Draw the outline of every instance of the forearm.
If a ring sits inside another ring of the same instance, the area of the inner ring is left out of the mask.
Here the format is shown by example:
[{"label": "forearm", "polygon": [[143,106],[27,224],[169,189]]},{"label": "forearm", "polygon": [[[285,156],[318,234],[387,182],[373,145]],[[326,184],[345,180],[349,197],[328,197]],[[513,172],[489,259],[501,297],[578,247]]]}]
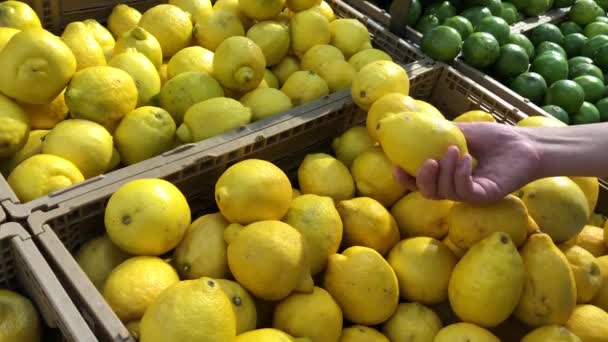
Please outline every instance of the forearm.
[{"label": "forearm", "polygon": [[537,151],[540,159],[540,170],[538,170],[537,178],[559,176],[589,176],[604,177],[608,176],[608,123],[573,126],[561,128],[545,127],[519,128],[522,134],[528,137]]}]

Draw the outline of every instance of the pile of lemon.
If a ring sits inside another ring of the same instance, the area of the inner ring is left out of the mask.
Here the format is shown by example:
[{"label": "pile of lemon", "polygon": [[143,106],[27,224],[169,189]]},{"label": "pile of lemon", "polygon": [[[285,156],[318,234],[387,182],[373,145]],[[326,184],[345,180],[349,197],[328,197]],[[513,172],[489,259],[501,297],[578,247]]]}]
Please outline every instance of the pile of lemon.
[{"label": "pile of lemon", "polygon": [[210,0],[173,0],[142,12],[123,4],[116,6],[108,19],[107,28],[92,19],[70,23],[59,37],[43,29],[37,15],[27,4],[17,1],[3,1],[0,7],[0,168],[21,201],[26,202],[124,165],[130,165],[158,155],[181,144],[200,141],[258,120],[272,116],[340,90],[349,89],[356,72],[373,61],[392,59],[386,53],[372,48],[370,35],[365,26],[355,19],[337,19],[328,3],[317,0],[219,0],[212,6]]}]

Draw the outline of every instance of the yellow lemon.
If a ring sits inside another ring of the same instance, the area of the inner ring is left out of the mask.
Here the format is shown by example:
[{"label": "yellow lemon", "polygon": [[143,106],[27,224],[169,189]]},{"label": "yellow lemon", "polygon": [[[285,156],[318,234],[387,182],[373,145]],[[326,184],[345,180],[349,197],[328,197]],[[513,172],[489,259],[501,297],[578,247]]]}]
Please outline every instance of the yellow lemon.
[{"label": "yellow lemon", "polygon": [[163,62],[163,57],[161,47],[157,39],[151,34],[141,27],[136,27],[124,33],[117,41],[114,47],[113,54],[117,55],[131,50],[135,50],[144,55],[152,62],[156,69],[160,69]]},{"label": "yellow lemon", "polygon": [[365,66],[375,61],[382,60],[393,61],[392,57],[385,52],[381,50],[371,48],[373,49],[368,49],[362,50],[356,53],[349,58],[348,61],[354,67],[357,72]]},{"label": "yellow lemon", "polygon": [[18,151],[10,157],[0,162],[2,173],[7,177],[12,171],[12,170],[25,160],[35,155],[42,153],[42,141],[44,137],[49,131],[47,130],[32,130],[29,134],[26,144]]},{"label": "yellow lemon", "polygon": [[298,169],[298,180],[302,193],[307,194],[313,194],[330,197],[336,202],[352,198],[355,192],[355,188],[354,181],[347,167],[337,159],[327,154],[321,153],[307,155]]},{"label": "yellow lemon", "polygon": [[322,2],[319,0],[287,0],[286,3],[287,8],[292,11],[295,12],[300,12],[308,9],[320,4]]},{"label": "yellow lemon", "polygon": [[346,19],[343,18],[334,20],[330,24],[331,39],[330,43],[342,51],[346,59],[348,59],[360,51],[372,48],[370,35],[366,27],[361,22],[356,19]]},{"label": "yellow lemon", "polygon": [[594,177],[570,177],[570,179],[576,183],[581,189],[585,195],[589,206],[589,212],[590,214],[594,212],[596,208],[597,203],[599,194],[599,187],[598,178]]},{"label": "yellow lemon", "polygon": [[236,282],[223,279],[216,279],[216,281],[220,286],[222,290],[231,302],[236,321],[236,333],[239,334],[256,329],[257,318],[257,314],[254,300],[244,288]]},{"label": "yellow lemon", "polygon": [[312,6],[311,9],[317,11],[325,17],[330,23],[336,19],[335,13],[334,12],[331,6],[325,1],[321,1],[321,3],[317,5]]},{"label": "yellow lemon", "polygon": [[441,329],[435,337],[434,342],[465,342],[469,341],[484,342],[502,342],[498,338],[489,331],[473,324],[463,322],[449,325]]},{"label": "yellow lemon", "polygon": [[186,143],[201,141],[245,125],[251,122],[252,115],[251,110],[239,102],[235,100],[223,97],[219,97],[203,101],[191,106],[185,114],[183,122],[177,130],[177,136],[180,141]]},{"label": "yellow lemon", "polygon": [[[290,45],[290,37],[289,28],[285,25],[276,21],[263,21],[252,26],[247,32],[247,38],[249,38],[261,48],[265,58],[267,66],[271,66],[279,63],[288,53]],[[250,1],[248,0],[241,0],[241,2],[246,1]]]},{"label": "yellow lemon", "polygon": [[412,341],[425,341],[432,342],[435,336],[442,327],[442,322],[436,313],[431,309],[419,303],[401,303],[398,307],[393,316],[383,325],[382,332],[392,341],[405,341],[409,339]]},{"label": "yellow lemon", "polygon": [[[406,189],[396,181],[393,175],[394,166],[380,148],[371,148],[360,154],[353,162],[351,167],[351,171],[358,193],[364,196],[371,197],[386,206],[391,206],[397,201],[405,195]],[[428,211],[426,210],[416,212],[418,216],[422,216]]]},{"label": "yellow lemon", "polygon": [[178,7],[184,11],[190,14],[193,19],[201,12],[213,9],[212,8],[211,0],[169,0],[169,4],[173,5]]},{"label": "yellow lemon", "polygon": [[0,26],[5,27],[13,28],[21,30],[34,29],[42,28],[41,22],[36,13],[27,3],[20,1],[3,1],[0,5]]},{"label": "yellow lemon", "polygon": [[122,249],[134,255],[161,255],[176,247],[182,239],[190,223],[190,209],[186,199],[179,189],[169,182],[159,179],[139,179],[127,183],[121,186],[110,198],[106,208],[104,220],[106,229],[113,242]]},{"label": "yellow lemon", "polygon": [[536,329],[531,332],[524,337],[520,342],[542,342],[546,341],[567,342],[582,342],[582,340],[565,327],[557,325],[548,325]]},{"label": "yellow lemon", "polygon": [[115,40],[109,30],[102,25],[95,19],[87,19],[82,22],[86,25],[88,30],[93,36],[94,38],[102,48],[113,48],[115,45]]},{"label": "yellow lemon", "polygon": [[[0,321],[2,321],[2,328],[0,331],[0,340],[8,342],[36,342],[41,340],[42,327],[38,313],[30,300],[16,292],[6,289],[0,289],[0,305],[3,309],[0,315]],[[0,6],[0,11],[3,9]]]},{"label": "yellow lemon", "polygon": [[264,119],[277,114],[285,112],[292,108],[291,99],[284,93],[277,89],[271,88],[258,88],[242,96],[240,101],[244,106],[250,108],[252,112],[252,121],[256,121]]},{"label": "yellow lemon", "polygon": [[388,338],[381,333],[375,329],[368,327],[360,325],[355,325],[343,329],[339,342],[390,342]]},{"label": "yellow lemon", "polygon": [[[311,293],[313,289],[313,283],[310,273],[308,256],[305,252],[306,244],[302,235],[295,229],[289,225],[280,221],[267,220],[256,222],[244,227],[234,223],[228,227],[224,235],[228,244],[228,261],[230,269],[235,278],[240,284],[257,297],[266,300],[281,300],[293,292]],[[253,259],[251,255],[257,255]]]},{"label": "yellow lemon", "polygon": [[169,61],[167,65],[167,75],[168,79],[171,79],[179,74],[190,71],[205,72],[212,75],[213,69],[213,52],[199,46],[192,46],[183,49],[176,53]]},{"label": "yellow lemon", "polygon": [[173,147],[175,139],[176,126],[170,114],[162,108],[148,106],[137,108],[123,118],[114,133],[115,144],[118,151],[124,164],[129,165],[154,157],[169,150]]},{"label": "yellow lemon", "polygon": [[245,29],[236,12],[227,10],[217,9],[214,8],[212,11],[207,11],[200,14],[194,27],[194,37],[200,46],[211,51],[215,51],[220,44],[227,38],[235,36],[245,36]]},{"label": "yellow lemon", "polygon": [[365,110],[369,110],[372,104],[381,97],[389,93],[401,93],[408,96],[410,87],[408,74],[402,67],[391,61],[380,60],[371,63],[360,69],[353,81],[351,91],[353,99],[358,106]]},{"label": "yellow lemon", "polygon": [[262,88],[266,87],[270,88],[279,89],[279,81],[277,77],[273,72],[268,69],[266,69],[263,81],[260,84],[259,88]]},{"label": "yellow lemon", "polygon": [[522,120],[517,123],[517,126],[524,127],[563,127],[567,126],[566,124],[557,119],[553,117],[535,116],[530,116]]},{"label": "yellow lemon", "polygon": [[420,100],[415,100],[417,106],[419,111],[439,118],[444,117],[442,113],[435,107],[431,104],[427,102]]},{"label": "yellow lemon", "polygon": [[[324,16],[317,11],[313,10],[304,10],[297,13],[291,18],[290,24],[291,44],[292,51],[298,56],[301,57],[311,48],[316,45],[323,44],[329,44],[331,38],[329,21]],[[315,32],[315,34],[311,34],[311,32]]]},{"label": "yellow lemon", "polygon": [[280,85],[283,85],[292,74],[300,70],[300,64],[296,57],[291,56],[287,56],[282,59],[279,63],[271,68],[272,72],[276,75]]},{"label": "yellow lemon", "polygon": [[285,0],[239,0],[239,7],[242,12],[250,18],[259,21],[267,20],[271,19],[275,17],[282,11],[285,4]]},{"label": "yellow lemon", "polygon": [[49,103],[59,95],[76,72],[76,59],[68,46],[58,37],[42,29],[31,29],[15,34],[0,53],[0,91],[5,95],[22,102],[36,104],[42,104]]},{"label": "yellow lemon", "polygon": [[279,330],[270,328],[264,328],[251,331],[238,335],[235,342],[256,342],[260,341],[269,342],[289,342],[293,341],[302,342],[311,342],[311,339],[298,338],[294,338],[288,334]]},{"label": "yellow lemon", "polygon": [[195,279],[203,277],[221,278],[225,278],[229,276],[229,272],[226,253],[227,246],[224,240],[224,230],[230,224],[220,213],[215,213],[202,216],[195,220],[190,226],[186,232],[183,239],[175,249],[174,262],[179,273],[183,279]]},{"label": "yellow lemon", "polygon": [[176,6],[167,4],[161,4],[151,8],[144,13],[139,21],[138,25],[156,37],[161,47],[164,58],[170,58],[176,53],[190,44],[192,37],[193,25],[189,14]]},{"label": "yellow lemon", "polygon": [[311,294],[305,294],[295,293],[278,303],[275,308],[273,320],[273,327],[296,337],[306,337],[319,342],[337,342],[341,336],[343,322],[342,311],[336,302],[326,290],[315,286]]},{"label": "yellow lemon", "polygon": [[375,101],[369,109],[366,121],[366,125],[369,135],[374,142],[378,141],[377,126],[380,120],[389,115],[404,112],[416,112],[420,111],[414,99],[409,96],[399,93],[388,93]]},{"label": "yellow lemon", "polygon": [[302,194],[300,190],[294,188],[293,190],[292,188],[292,199],[294,199],[298,197],[302,196]]},{"label": "yellow lemon", "polygon": [[593,255],[581,247],[575,245],[567,248],[562,249],[562,251],[567,258],[574,275],[577,294],[577,303],[582,304],[590,302],[599,292],[603,284],[603,280],[601,270],[599,264]]},{"label": "yellow lemon", "polygon": [[167,289],[150,306],[142,318],[140,328],[140,342],[181,341],[215,342],[224,341],[234,341],[236,336],[236,320],[229,299],[215,280],[208,278],[182,281]]},{"label": "yellow lemon", "polygon": [[330,61],[322,64],[318,69],[318,73],[327,83],[331,93],[346,89],[350,89],[352,82],[356,75],[356,71],[352,65],[343,60],[338,60],[336,61]]},{"label": "yellow lemon", "polygon": [[61,38],[66,45],[72,50],[77,62],[77,70],[81,70],[88,67],[106,65],[106,61],[103,49],[83,22],[72,22],[66,27],[61,36]]},{"label": "yellow lemon", "polygon": [[69,110],[65,102],[64,92],[61,92],[52,102],[45,104],[34,104],[20,103],[21,106],[29,118],[32,129],[50,129],[63,120],[68,116]]},{"label": "yellow lemon", "polygon": [[312,47],[302,56],[301,65],[302,70],[307,70],[317,72],[320,70],[321,65],[327,62],[332,61],[344,61],[344,56],[342,52],[334,46],[326,44],[320,44]]},{"label": "yellow lemon", "polygon": [[589,225],[586,225],[580,233],[579,233],[577,241],[577,245],[585,249],[589,252],[596,257],[599,257],[608,254],[608,247],[605,243],[604,238],[603,229],[601,228]]},{"label": "yellow lemon", "polygon": [[413,192],[404,196],[393,205],[391,212],[398,224],[402,237],[408,237],[425,236],[440,239],[447,235],[448,230],[447,217],[455,203],[448,200],[432,200],[425,198],[420,192]]},{"label": "yellow lemon", "polygon": [[180,74],[170,79],[162,88],[160,92],[159,99],[160,106],[169,112],[178,126],[183,122],[186,111],[194,105],[209,99],[216,98],[220,98],[224,96],[224,91],[218,81],[207,73],[194,71],[189,71]]},{"label": "yellow lemon", "polygon": [[286,80],[281,89],[286,94],[291,98],[292,102],[295,106],[298,106],[318,99],[329,94],[329,88],[326,81],[313,71],[296,71]]},{"label": "yellow lemon", "polygon": [[400,241],[393,249],[386,259],[396,274],[400,288],[399,295],[405,300],[431,305],[440,303],[448,299],[448,286],[452,272],[457,262],[456,258],[448,248],[436,239],[425,237],[416,237]]},{"label": "yellow lemon", "polygon": [[125,33],[137,27],[142,15],[138,10],[125,4],[117,4],[113,9],[108,19],[108,28],[113,35],[116,39],[120,39]]},{"label": "yellow lemon", "polygon": [[108,64],[109,66],[124,70],[126,72],[133,78],[137,89],[138,96],[137,107],[148,105],[156,95],[158,95],[161,89],[161,82],[158,72],[150,60],[144,55],[138,52],[133,51],[119,54],[113,57]]},{"label": "yellow lemon", "polygon": [[350,168],[353,162],[359,155],[373,147],[373,142],[370,138],[365,128],[361,126],[354,126],[341,135],[335,138],[332,143],[332,147],[336,155],[337,159],[341,161],[345,165]]},{"label": "yellow lemon", "polygon": [[591,305],[578,305],[575,309],[565,325],[571,332],[585,342],[601,342],[605,341],[608,335],[608,313],[598,307]]},{"label": "yellow lemon", "polygon": [[244,29],[247,29],[253,25],[253,20],[246,15],[241,9],[239,4],[239,0],[217,0],[213,6],[213,10],[223,10],[232,12],[237,15]]},{"label": "yellow lemon", "polygon": [[289,180],[283,171],[270,162],[256,159],[249,159],[237,163],[226,170],[217,181],[215,188],[215,198],[220,211],[229,222],[245,224],[263,220],[280,220],[286,213],[291,202],[292,190]]},{"label": "yellow lemon", "polygon": [[466,254],[467,250],[461,248],[455,245],[449,238],[449,236],[445,236],[445,237],[442,241],[452,252],[456,257],[458,259],[460,259]]},{"label": "yellow lemon", "polygon": [[604,310],[608,310],[608,256],[601,256],[596,259],[599,266],[603,278],[602,285],[598,293],[595,297],[590,303]]},{"label": "yellow lemon", "polygon": [[597,213],[592,213],[589,218],[588,223],[590,225],[597,226],[595,227],[600,227],[604,226],[605,222],[606,222],[606,218],[603,214]]},{"label": "yellow lemon", "polygon": [[466,112],[453,119],[454,122],[492,122],[492,123],[496,122],[496,121],[492,115],[484,111],[479,110],[476,110],[472,111]]},{"label": "yellow lemon", "polygon": [[131,256],[129,254],[119,249],[110,239],[107,234],[103,234],[88,241],[80,247],[75,257],[76,260],[82,269],[98,290],[103,291],[105,283],[112,270]]},{"label": "yellow lemon", "polygon": [[26,144],[30,130],[29,120],[24,110],[10,98],[0,94],[0,157],[8,157],[14,154],[22,148]]},{"label": "yellow lemon", "polygon": [[266,64],[262,50],[250,39],[244,37],[230,37],[222,42],[215,51],[213,62],[214,75],[224,87],[235,91],[244,92],[251,90],[257,87],[264,77]]},{"label": "yellow lemon", "polygon": [[8,27],[0,27],[0,51],[2,50],[14,35],[20,32],[20,30]]},{"label": "yellow lemon", "polygon": [[168,77],[167,73],[168,65],[166,64],[162,64],[160,68],[158,69],[160,78],[161,80],[161,85],[164,86],[168,80]]},{"label": "yellow lemon", "polygon": [[84,181],[84,177],[74,164],[67,160],[53,155],[43,154],[38,154],[27,159],[17,166],[10,174],[8,178],[8,183],[14,191],[21,202],[25,203],[46,195],[50,193],[70,186],[77,183]]}]

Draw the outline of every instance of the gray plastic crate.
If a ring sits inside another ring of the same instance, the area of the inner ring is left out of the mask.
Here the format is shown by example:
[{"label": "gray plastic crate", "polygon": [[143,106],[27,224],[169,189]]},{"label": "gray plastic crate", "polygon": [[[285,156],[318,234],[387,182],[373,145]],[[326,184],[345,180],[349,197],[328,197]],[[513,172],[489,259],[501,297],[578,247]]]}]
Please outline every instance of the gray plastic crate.
[{"label": "gray plastic crate", "polygon": [[29,298],[33,303],[41,315],[41,319],[46,325],[43,335],[43,341],[69,341],[73,342],[82,341],[97,341],[91,330],[65,291],[29,235],[19,223],[6,223],[0,226],[0,288],[14,290]]}]

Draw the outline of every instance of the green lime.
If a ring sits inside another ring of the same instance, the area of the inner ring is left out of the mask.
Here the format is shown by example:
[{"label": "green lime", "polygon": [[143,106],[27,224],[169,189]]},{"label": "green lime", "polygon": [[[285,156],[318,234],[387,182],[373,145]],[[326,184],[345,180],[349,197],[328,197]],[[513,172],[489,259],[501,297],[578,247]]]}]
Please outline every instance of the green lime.
[{"label": "green lime", "polygon": [[434,28],[433,28],[424,35],[421,46],[423,52],[433,59],[445,62],[453,60],[460,52],[462,45],[462,40],[458,31],[448,26],[439,26]]},{"label": "green lime", "polygon": [[600,122],[601,119],[599,110],[593,104],[588,102],[584,102],[581,106],[578,112],[573,115],[571,119],[572,123],[576,125],[585,124],[591,124]]},{"label": "green lime", "polygon": [[553,0],[511,0],[519,10],[523,12],[529,16],[537,16],[546,12],[550,9],[553,3]]},{"label": "green lime", "polygon": [[486,7],[482,6],[475,6],[467,9],[460,13],[460,15],[466,18],[470,21],[475,29],[479,23],[483,18],[492,16],[492,12]]},{"label": "green lime", "polygon": [[551,85],[548,89],[545,99],[545,105],[555,105],[564,109],[567,113],[572,114],[577,113],[584,101],[585,94],[583,88],[577,83],[571,80],[560,80]]},{"label": "green lime", "polygon": [[602,46],[606,44],[608,44],[608,35],[599,35],[589,39],[588,39],[581,50],[582,55],[587,57],[592,58],[596,51],[598,49]]},{"label": "green lime", "polygon": [[528,0],[511,0],[510,2],[514,4],[519,11],[523,11],[528,4]]},{"label": "green lime", "polygon": [[584,34],[589,38],[593,38],[595,36],[608,34],[608,25],[607,23],[599,22],[595,21],[587,25],[584,30]]},{"label": "green lime", "polygon": [[564,8],[572,6],[574,4],[575,0],[555,0],[554,3],[554,7],[557,8]]},{"label": "green lime", "polygon": [[608,97],[605,97],[596,102],[595,105],[599,112],[601,122],[605,122],[608,121]]},{"label": "green lime", "polygon": [[428,15],[426,16],[422,16],[414,28],[418,31],[423,35],[424,35],[433,28],[434,28],[440,25],[439,20],[436,16],[432,15]]},{"label": "green lime", "polygon": [[509,37],[509,39],[508,43],[510,43],[518,45],[524,49],[528,55],[531,60],[533,58],[535,54],[535,50],[534,46],[526,36],[520,33],[511,33]]},{"label": "green lime", "polygon": [[580,33],[573,33],[565,36],[563,41],[562,46],[568,57],[572,57],[579,56],[584,45],[587,42],[588,38],[584,35]]},{"label": "green lime", "polygon": [[553,51],[557,52],[563,56],[564,58],[568,58],[565,50],[559,45],[555,43],[549,41],[545,41],[541,43],[536,47],[536,52],[539,56],[548,51]]},{"label": "green lime", "polygon": [[539,74],[544,78],[548,85],[552,85],[555,81],[564,80],[568,78],[568,64],[565,58],[559,53],[552,51],[548,51],[543,54],[536,57],[532,63],[530,70]]},{"label": "green lime", "polygon": [[604,76],[600,68],[592,64],[581,63],[574,66],[569,72],[569,78],[572,79],[585,75],[589,75],[594,76],[604,81]]},{"label": "green lime", "polygon": [[466,39],[469,35],[473,33],[474,31],[472,24],[465,17],[459,16],[455,16],[445,20],[444,25],[451,27],[458,31],[462,39]]},{"label": "green lime", "polygon": [[561,44],[563,40],[563,35],[559,28],[555,25],[550,23],[545,23],[536,27],[531,31],[530,36],[530,41],[536,46],[545,41],[553,42],[557,44]]},{"label": "green lime", "polygon": [[410,26],[414,26],[420,18],[422,9],[421,4],[419,0],[411,0],[408,14],[406,18],[406,24]]},{"label": "green lime", "polygon": [[476,32],[484,32],[489,33],[495,37],[498,41],[501,46],[507,43],[510,35],[510,29],[508,23],[503,19],[499,17],[491,16],[482,19],[476,28]]},{"label": "green lime", "polygon": [[570,70],[579,64],[593,64],[593,60],[590,58],[582,56],[575,56],[577,57],[570,58],[568,61],[569,68]]},{"label": "green lime", "polygon": [[500,52],[500,46],[495,37],[488,33],[482,32],[477,32],[472,34],[464,41],[462,50],[464,59],[466,63],[477,68],[484,68],[490,66],[495,63],[499,56]]},{"label": "green lime", "polygon": [[607,70],[608,72],[608,44],[606,44],[596,50],[593,57],[593,61],[595,64],[597,66],[603,70]]},{"label": "green lime", "polygon": [[510,25],[514,24],[517,20],[518,16],[517,17],[518,12],[516,7],[511,3],[507,2],[502,2],[501,5],[502,7],[500,16]]},{"label": "green lime", "polygon": [[562,23],[561,23],[559,27],[563,35],[565,36],[569,34],[576,33],[583,33],[584,31],[579,25],[572,21],[567,21]]},{"label": "green lime", "polygon": [[422,15],[435,15],[439,20],[442,24],[447,18],[455,16],[457,13],[456,8],[448,1],[443,1],[441,2],[435,3],[426,8]]},{"label": "green lime", "polygon": [[561,121],[566,124],[569,124],[570,122],[568,113],[565,110],[558,106],[554,105],[547,105],[542,107],[541,108],[548,113]]},{"label": "green lime", "polygon": [[573,80],[577,83],[582,87],[585,93],[585,101],[591,102],[595,102],[604,97],[605,88],[602,80],[594,76],[587,75],[583,75],[576,78]]},{"label": "green lime", "polygon": [[597,22],[608,23],[608,17],[603,16],[599,16],[595,18],[595,22]]},{"label": "green lime", "polygon": [[518,45],[512,44],[506,44],[501,47],[499,57],[495,64],[494,69],[499,76],[505,78],[513,78],[528,70],[529,64],[529,59],[525,50]]},{"label": "green lime", "polygon": [[573,5],[570,10],[569,15],[570,20],[576,23],[581,26],[585,26],[594,21],[598,15],[598,10],[601,11],[603,10],[597,5],[595,1],[591,0],[577,0]]},{"label": "green lime", "polygon": [[517,93],[523,97],[528,99],[537,105],[541,104],[545,96],[547,89],[547,85],[545,81],[542,76],[536,73],[532,72],[525,72],[516,77],[510,84],[510,88]]},{"label": "green lime", "polygon": [[595,1],[604,11],[608,10],[608,0],[595,0]]},{"label": "green lime", "polygon": [[486,6],[491,11],[492,15],[497,16],[501,16],[502,12],[502,1],[500,0],[485,0],[479,5]]}]

